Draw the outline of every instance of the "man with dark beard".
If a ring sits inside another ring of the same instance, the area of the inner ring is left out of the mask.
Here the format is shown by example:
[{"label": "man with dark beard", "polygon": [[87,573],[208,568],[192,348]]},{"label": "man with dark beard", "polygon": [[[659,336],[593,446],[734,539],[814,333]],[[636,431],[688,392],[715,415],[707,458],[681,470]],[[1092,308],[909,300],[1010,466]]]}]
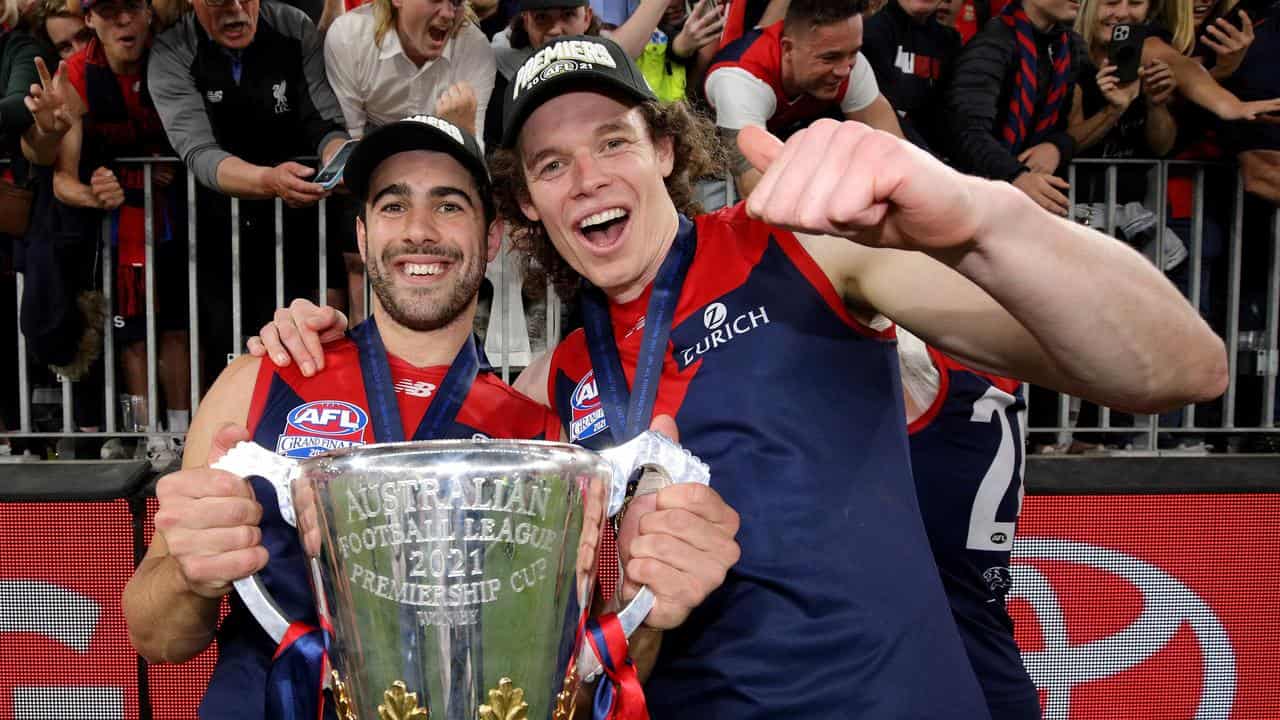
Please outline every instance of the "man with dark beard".
[{"label": "man with dark beard", "polygon": [[[308,457],[328,450],[374,442],[485,437],[558,440],[561,426],[554,412],[513,391],[482,366],[471,331],[480,279],[499,245],[490,188],[479,145],[472,136],[440,118],[419,115],[378,129],[365,137],[344,170],[346,185],[363,202],[355,234],[375,291],[371,319],[327,346],[328,372],[308,378],[295,366],[279,368],[244,355],[224,370],[193,419],[183,470],[160,479],[155,538],[124,594],[123,606],[134,647],[150,661],[182,662],[207,648],[217,628],[219,659],[200,709],[200,718],[318,717],[316,708],[302,708],[303,700],[320,698],[320,689],[289,681],[289,658],[298,656],[287,636],[279,645],[258,624],[238,596],[230,595],[231,613],[218,629],[218,606],[236,580],[258,572],[286,615],[318,627],[303,547],[272,504],[255,501],[272,495],[265,487],[257,495],[242,478],[206,466],[238,441],[250,439],[285,456]],[[668,579],[644,578],[659,598],[648,623],[677,625],[720,581],[736,557],[736,515],[708,488],[671,487],[663,491],[682,514],[681,527],[653,532],[665,546],[679,548],[678,572],[666,565]],[[710,534],[720,539],[714,552],[699,551]],[[660,526],[661,518],[645,525],[649,532]]]}]

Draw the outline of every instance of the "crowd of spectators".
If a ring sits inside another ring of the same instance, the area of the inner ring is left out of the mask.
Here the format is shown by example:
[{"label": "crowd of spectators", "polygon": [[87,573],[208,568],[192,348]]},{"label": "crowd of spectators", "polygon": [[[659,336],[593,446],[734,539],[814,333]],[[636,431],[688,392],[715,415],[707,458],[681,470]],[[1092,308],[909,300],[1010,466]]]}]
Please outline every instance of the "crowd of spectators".
[{"label": "crowd of spectators", "polygon": [[[725,177],[704,180],[703,202],[724,202],[726,183],[745,198],[760,176],[737,151],[735,136],[746,125],[761,125],[783,138],[823,116],[855,120],[899,136],[966,172],[1011,183],[1051,213],[1110,228],[1162,266],[1186,291],[1198,284],[1200,311],[1223,328],[1222,258],[1231,221],[1230,183],[1207,183],[1196,215],[1193,170],[1153,171],[1159,158],[1237,162],[1247,191],[1240,330],[1263,328],[1269,255],[1265,244],[1280,188],[1280,1],[1265,0],[466,0],[2,0],[0,21],[0,157],[8,158],[0,187],[0,296],[17,299],[16,272],[23,273],[21,329],[38,364],[77,381],[74,425],[99,431],[114,404],[102,403],[104,376],[119,377],[119,391],[135,397],[159,389],[160,429],[181,434],[189,418],[192,353],[202,368],[197,386],[216,376],[235,345],[234,326],[251,331],[268,318],[279,297],[317,297],[361,315],[363,288],[353,228],[358,209],[344,191],[311,180],[344,143],[396,118],[432,113],[476,133],[489,149],[498,146],[504,97],[518,65],[556,36],[607,34],[634,57],[661,100],[688,103],[715,119],[729,160]],[[89,450],[109,456],[145,451],[163,463],[179,450],[170,439],[131,450],[117,441]],[[16,426],[17,388],[3,390],[0,431]],[[1200,278],[1193,284],[1187,259],[1194,223],[1201,228]],[[154,321],[158,378],[148,382],[147,322]],[[103,368],[103,327],[111,332],[119,368]],[[0,312],[0,333],[11,338],[16,312]],[[1113,175],[1091,159],[1126,161]],[[14,378],[14,355],[7,352],[0,374]],[[189,278],[198,284],[189,308]]]}]

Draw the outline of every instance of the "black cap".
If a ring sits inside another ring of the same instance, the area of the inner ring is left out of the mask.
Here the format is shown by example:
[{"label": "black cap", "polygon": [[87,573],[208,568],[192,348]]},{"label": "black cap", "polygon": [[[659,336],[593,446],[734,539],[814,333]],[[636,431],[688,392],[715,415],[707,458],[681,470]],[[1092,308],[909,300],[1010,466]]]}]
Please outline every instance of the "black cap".
[{"label": "black cap", "polygon": [[482,198],[488,203],[490,182],[483,154],[477,141],[470,133],[445,120],[430,115],[415,115],[373,130],[360,141],[351,155],[343,171],[344,182],[361,204],[366,201],[370,179],[377,166],[387,158],[398,153],[417,150],[437,151],[449,154],[471,172]]},{"label": "black cap", "polygon": [[589,5],[589,0],[521,0],[519,4],[519,11],[532,11],[548,9],[581,7]]},{"label": "black cap", "polygon": [[602,92],[615,91],[638,101],[657,100],[636,63],[612,40],[597,36],[573,36],[557,39],[536,52],[518,68],[506,91],[501,146],[508,148],[514,146],[520,128],[531,113],[547,100],[574,89],[585,89]]}]

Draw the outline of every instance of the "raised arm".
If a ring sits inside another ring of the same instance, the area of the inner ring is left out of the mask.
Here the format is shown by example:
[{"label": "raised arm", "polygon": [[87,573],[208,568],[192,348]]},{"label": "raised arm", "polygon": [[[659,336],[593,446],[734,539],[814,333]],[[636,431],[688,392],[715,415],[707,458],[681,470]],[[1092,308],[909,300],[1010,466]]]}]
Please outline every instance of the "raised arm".
[{"label": "raised arm", "polygon": [[1192,102],[1204,108],[1223,120],[1257,120],[1260,115],[1280,113],[1280,98],[1247,102],[1243,101],[1220,85],[1206,69],[1193,59],[1180,53],[1157,37],[1148,37],[1143,46],[1143,65],[1158,59],[1168,64],[1176,80],[1179,93]]},{"label": "raised arm", "polygon": [[747,205],[749,213],[781,228],[845,237],[804,241],[846,300],[866,313],[882,313],[945,352],[972,366],[1051,387],[1126,411],[1153,412],[1218,396],[1226,386],[1227,368],[1224,344],[1154,266],[1124,244],[1077,224],[1051,216],[1009,186],[959,174],[913,146],[855,123],[823,121],[789,139],[797,147],[778,163],[779,141],[757,130],[745,130],[740,137],[745,154],[767,171]]},{"label": "raised arm", "polygon": [[244,355],[225,369],[201,404],[188,434],[182,469],[161,479],[156,490],[159,507],[155,520],[156,532],[145,556],[126,587],[121,601],[132,645],[150,662],[182,662],[202,652],[214,638],[221,598],[230,591],[234,580],[250,575],[266,565],[268,557],[258,526],[263,512],[245,481],[229,473],[207,469],[207,464],[249,434],[243,427],[260,361]]}]

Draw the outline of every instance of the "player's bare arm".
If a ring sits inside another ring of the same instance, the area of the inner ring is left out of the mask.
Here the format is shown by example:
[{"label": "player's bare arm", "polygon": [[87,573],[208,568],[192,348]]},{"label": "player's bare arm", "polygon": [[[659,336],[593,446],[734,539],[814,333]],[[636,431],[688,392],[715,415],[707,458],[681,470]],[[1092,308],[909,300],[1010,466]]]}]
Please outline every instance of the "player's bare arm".
[{"label": "player's bare arm", "polygon": [[209,462],[249,435],[244,428],[260,360],[244,355],[223,371],[201,404],[188,433],[182,470],[160,479],[156,492],[159,503],[154,539],[125,590],[122,601],[131,641],[140,654],[152,662],[181,662],[196,656],[210,644],[216,629],[221,598],[230,591],[232,582],[264,567],[268,558],[257,527],[262,511],[244,479],[208,467]]},{"label": "player's bare arm", "polygon": [[783,144],[759,128],[745,128],[740,137],[743,153],[766,172],[747,204],[751,215],[796,232],[819,233],[854,240],[824,250],[822,240],[806,240],[806,245],[853,306],[883,314],[939,348],[976,367],[1069,392],[1124,411],[1152,412],[1215,397],[1225,389],[1227,368],[1224,345],[1157,268],[1123,244],[1084,227],[1047,214],[1009,185],[962,175],[909,144],[854,122],[820,121]]}]

